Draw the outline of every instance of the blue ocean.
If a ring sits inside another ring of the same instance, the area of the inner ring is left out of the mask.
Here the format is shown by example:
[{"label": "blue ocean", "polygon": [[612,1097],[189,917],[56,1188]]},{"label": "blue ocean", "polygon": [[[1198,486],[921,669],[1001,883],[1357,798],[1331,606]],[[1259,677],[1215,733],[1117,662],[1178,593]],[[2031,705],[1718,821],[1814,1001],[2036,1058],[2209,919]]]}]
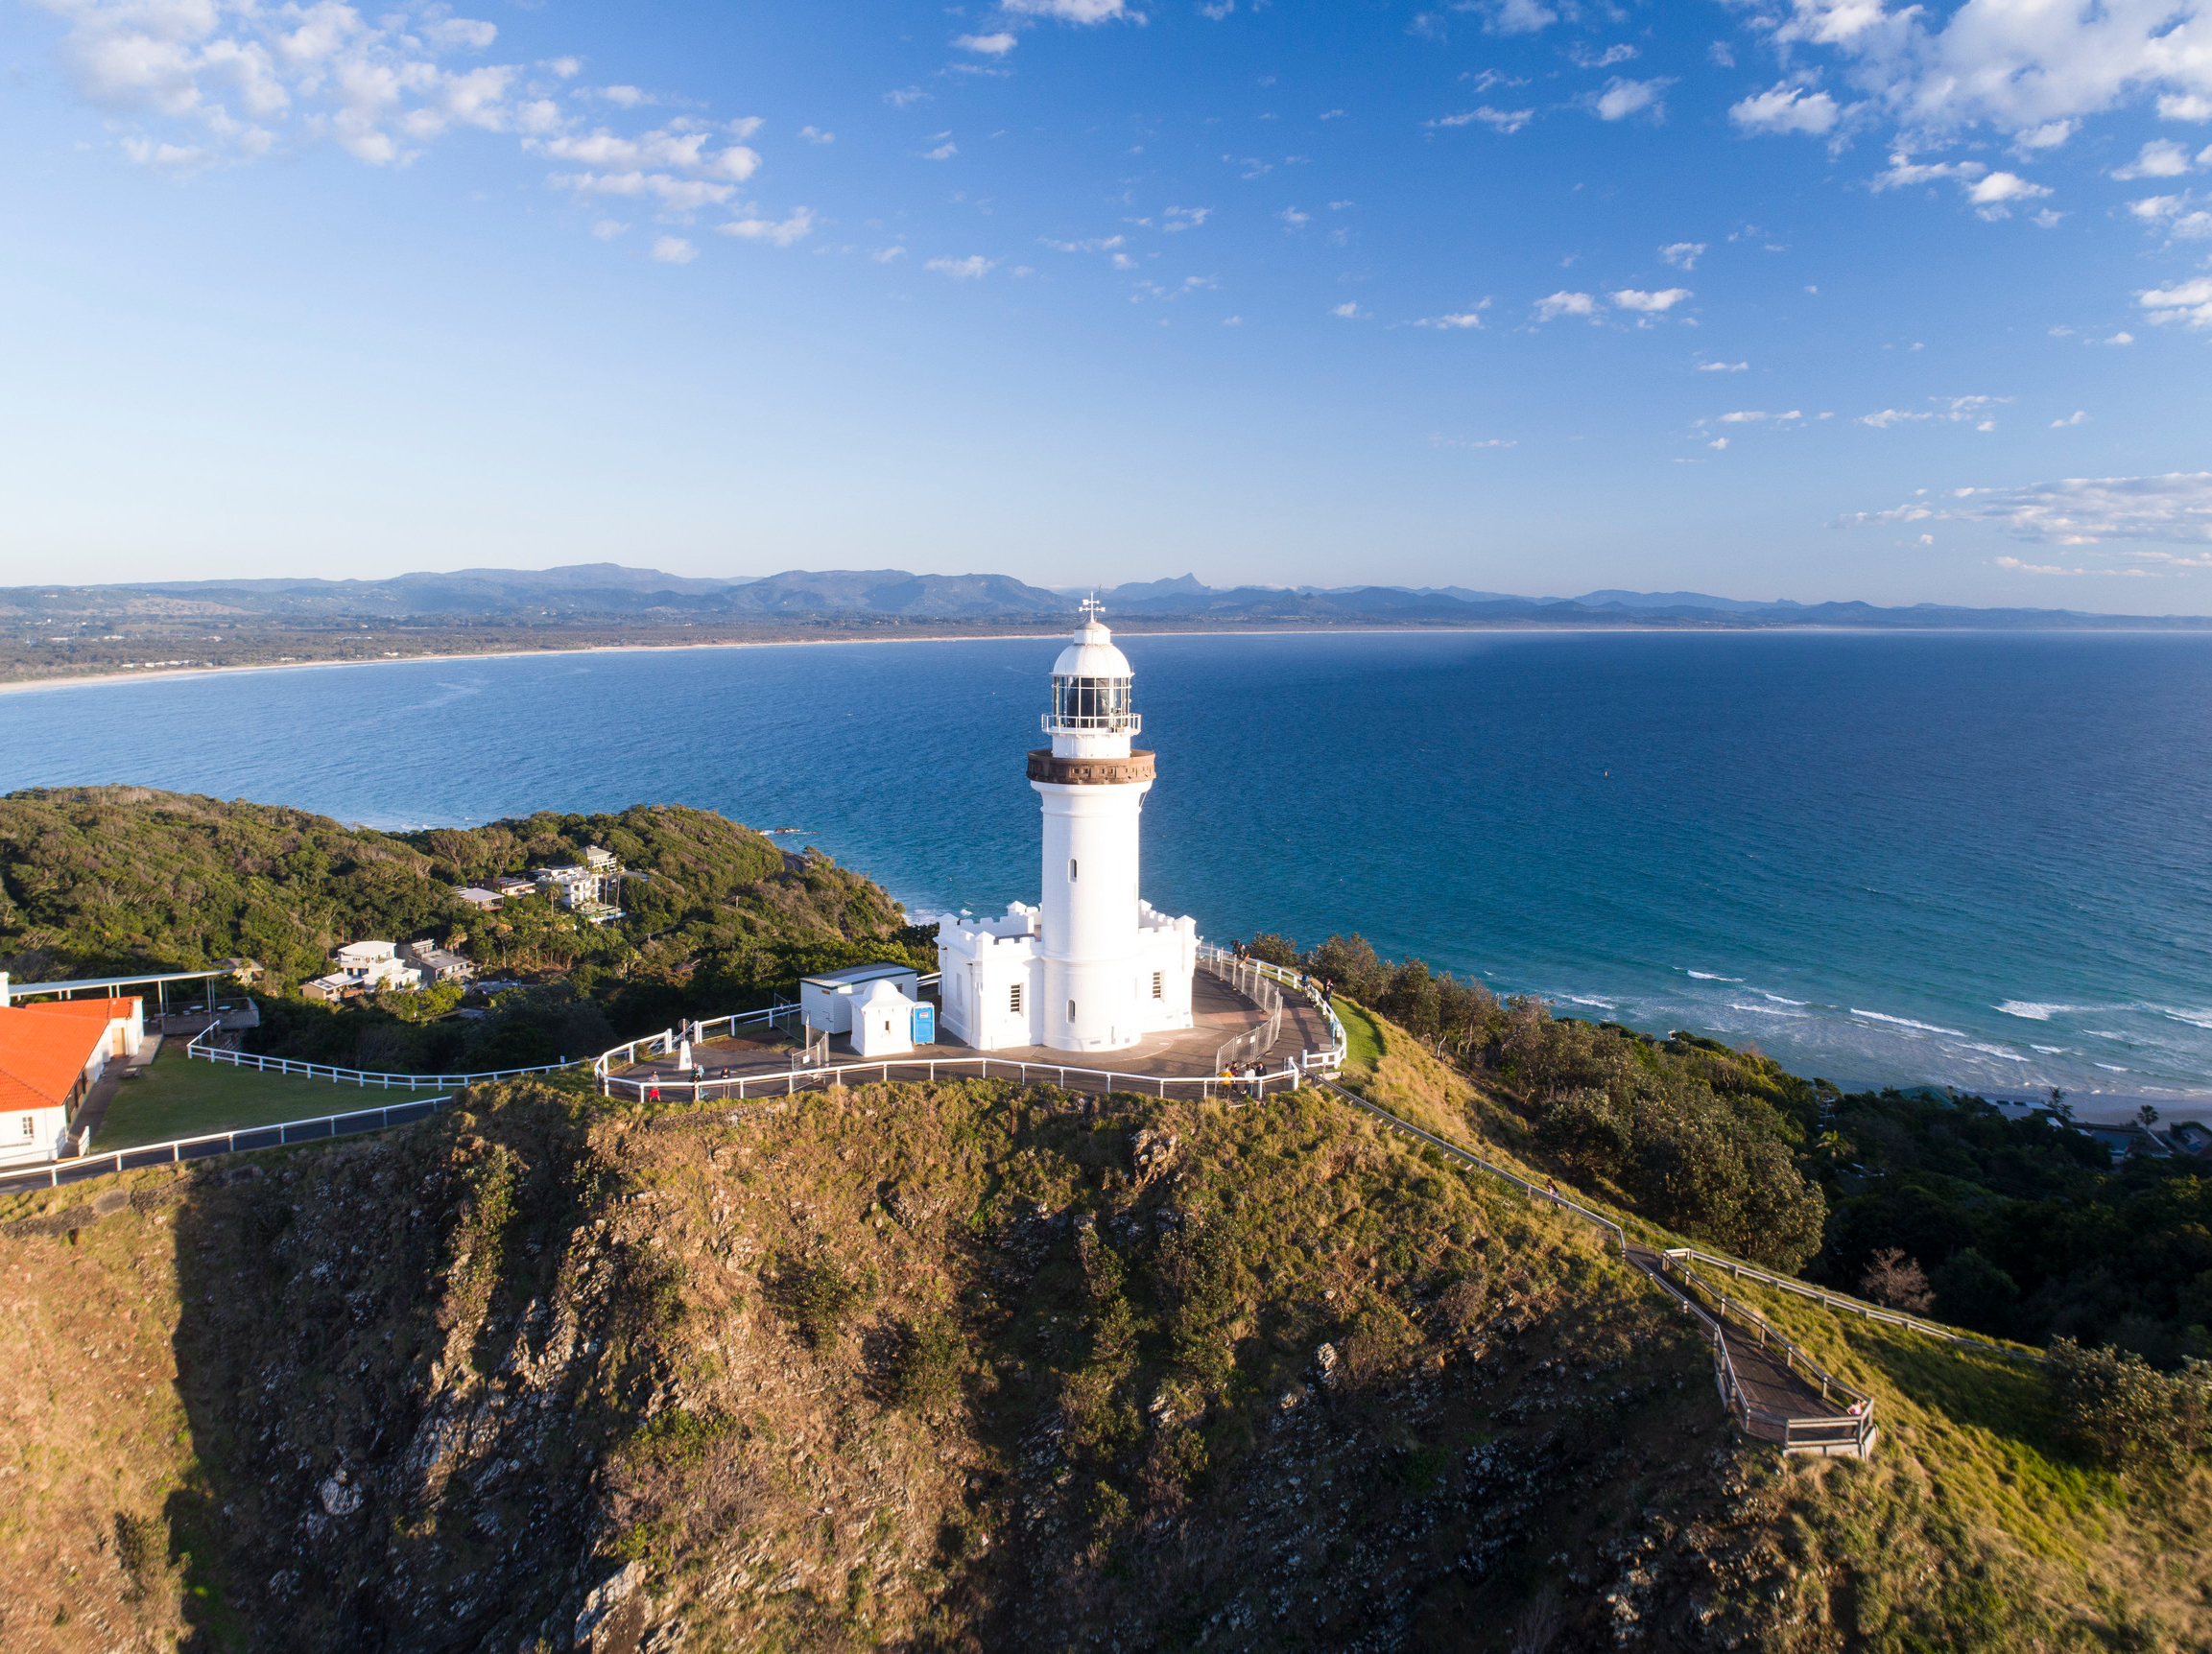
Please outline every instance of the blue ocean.
[{"label": "blue ocean", "polygon": [[[2129,634],[1122,634],[1159,777],[1145,816],[1146,893],[1217,940],[1279,930],[1306,945],[1340,932],[1594,1018],[1711,1033],[1845,1085],[1942,1083],[2010,1095],[2046,1088],[2147,1096],[2212,1092],[2212,638]],[[475,823],[542,808],[589,811],[667,799],[716,809],[874,875],[914,910],[994,910],[1038,890],[1038,808],[1023,778],[1058,640],[1026,639],[635,651],[278,670],[33,690],[0,696],[0,788],[119,781],[287,804],[386,828]]]}]

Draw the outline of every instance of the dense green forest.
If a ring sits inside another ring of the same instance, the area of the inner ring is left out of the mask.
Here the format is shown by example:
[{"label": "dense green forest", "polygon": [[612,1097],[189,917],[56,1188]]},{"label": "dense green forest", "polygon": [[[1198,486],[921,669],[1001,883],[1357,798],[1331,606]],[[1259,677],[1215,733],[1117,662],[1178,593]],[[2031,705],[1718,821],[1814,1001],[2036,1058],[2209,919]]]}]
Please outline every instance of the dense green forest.
[{"label": "dense green forest", "polygon": [[1475,1079],[1497,1112],[1486,1124],[1579,1185],[1678,1231],[1821,1283],[1997,1335],[2039,1343],[2064,1338],[2120,1348],[2167,1368],[2212,1358],[2212,1168],[2186,1156],[2112,1163],[2104,1146],[2056,1114],[2012,1120],[1981,1099],[1934,1091],[1845,1094],[1824,1080],[1796,1076],[1763,1054],[1680,1032],[1662,1039],[1622,1027],[1557,1017],[1537,999],[1504,1000],[1414,959],[1384,961],[1364,938],[1333,936],[1310,953],[1272,933],[1249,944],[1253,955],[1327,978]]},{"label": "dense green forest", "polygon": [[[429,1072],[517,1066],[575,1057],[687,1016],[714,1015],[767,1003],[807,972],[889,957],[929,961],[927,942],[879,886],[817,854],[796,855],[717,814],[678,806],[637,806],[614,815],[541,814],[474,828],[389,835],[290,809],[130,787],[34,790],[0,797],[0,963],[17,981],[203,968],[234,956],[260,963],[263,1023],[250,1049],[381,1070]],[[331,1007],[297,998],[297,983],[324,973],[336,946],[370,937],[399,941],[435,939],[472,958],[486,978],[515,984],[495,993],[486,1016],[460,1017],[458,989],[443,987]],[[452,890],[500,874],[575,861],[596,843],[623,861],[622,920],[595,927],[535,894],[485,914],[457,903]]]}]

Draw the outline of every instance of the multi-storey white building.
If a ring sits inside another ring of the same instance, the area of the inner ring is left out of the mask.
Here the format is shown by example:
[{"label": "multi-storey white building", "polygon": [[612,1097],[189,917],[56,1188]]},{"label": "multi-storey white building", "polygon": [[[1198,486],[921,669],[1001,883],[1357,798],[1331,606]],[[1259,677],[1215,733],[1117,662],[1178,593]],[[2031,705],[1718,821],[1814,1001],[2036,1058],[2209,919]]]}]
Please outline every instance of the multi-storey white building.
[{"label": "multi-storey white building", "polygon": [[1040,905],[1010,904],[1003,918],[980,921],[940,913],[939,942],[943,1027],[969,1046],[986,1050],[1036,1045],[1068,1051],[1108,1051],[1133,1046],[1150,1033],[1191,1027],[1197,938],[1194,919],[1162,915],[1142,899],[1139,886],[1139,828],[1142,806],[1154,779],[1154,754],[1130,745],[1142,723],[1131,704],[1132,672],[1088,602],[1083,622],[1053,668],[1051,710],[1041,720],[1052,745],[1029,753],[1028,775],[1043,808],[1043,886]]}]

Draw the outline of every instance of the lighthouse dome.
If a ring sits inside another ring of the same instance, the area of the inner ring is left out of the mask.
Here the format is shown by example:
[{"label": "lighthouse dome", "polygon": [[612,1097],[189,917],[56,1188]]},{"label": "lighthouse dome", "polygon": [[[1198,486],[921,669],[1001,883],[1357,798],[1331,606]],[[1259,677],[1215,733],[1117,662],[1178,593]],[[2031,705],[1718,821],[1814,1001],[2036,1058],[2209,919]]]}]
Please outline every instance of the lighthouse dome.
[{"label": "lighthouse dome", "polygon": [[1053,677],[1071,679],[1129,679],[1132,674],[1130,665],[1121,650],[1112,644],[1110,629],[1095,620],[1088,620],[1076,631],[1073,643],[1061,651],[1053,668]]}]

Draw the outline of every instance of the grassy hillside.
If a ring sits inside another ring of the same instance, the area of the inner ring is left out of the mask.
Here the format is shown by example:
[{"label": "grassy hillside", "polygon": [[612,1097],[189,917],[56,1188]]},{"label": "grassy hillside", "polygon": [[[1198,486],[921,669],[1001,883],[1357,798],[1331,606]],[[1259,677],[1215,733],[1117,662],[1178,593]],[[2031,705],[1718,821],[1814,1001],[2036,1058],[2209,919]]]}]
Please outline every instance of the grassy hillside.
[{"label": "grassy hillside", "polygon": [[[611,815],[542,814],[477,828],[388,835],[288,809],[129,787],[22,792],[0,799],[0,966],[20,981],[204,968],[225,957],[251,957],[267,970],[258,1051],[373,1069],[430,1072],[526,1066],[596,1051],[627,1035],[765,1002],[807,971],[889,957],[927,959],[923,939],[879,886],[818,855],[786,855],[768,838],[714,814],[677,806],[638,806]],[[378,1004],[329,1007],[297,999],[291,989],[326,970],[335,947],[364,937],[440,940],[473,958],[483,971],[528,983],[486,1022],[429,1021],[455,1008],[451,992],[386,995]],[[578,861],[591,843],[612,850],[638,878],[624,882],[620,923],[594,928],[534,894],[484,914],[455,903],[452,890],[504,873]]]},{"label": "grassy hillside", "polygon": [[[176,1637],[195,1648],[567,1649],[585,1615],[602,1649],[1401,1648],[2091,1648],[2204,1646],[2203,1473],[2139,1482],[2083,1467],[2052,1443],[2034,1377],[1944,1355],[1903,1335],[1806,1322],[1801,1335],[1879,1398],[1891,1438],[1872,1465],[1784,1463],[1724,1424],[1703,1350],[1668,1302],[1564,1221],[1309,1093],[1237,1109],[975,1084],[808,1093],[778,1108],[638,1109],[528,1082],[480,1092],[462,1110],[379,1137],[104,1183],[101,1213],[71,1192],[0,1201],[0,1416],[7,1417],[0,1642],[26,1650],[100,1649]],[[1433,1060],[1384,1051],[1370,1084],[1438,1115],[1469,1099]]]},{"label": "grassy hillside", "polygon": [[1310,970],[1338,984],[1356,1074],[1371,1067],[1375,1026],[1354,998],[1387,1020],[1395,1051],[1424,1053],[1449,1069],[1475,1098],[1486,1132],[1550,1173],[1674,1231],[1767,1264],[2000,1337],[2117,1346],[2171,1370],[2212,1354],[2212,1168],[2186,1155],[2112,1164],[2104,1146],[2058,1115],[2010,1120],[1978,1098],[1933,1091],[1845,1095],[1825,1080],[1794,1075],[1763,1053],[1678,1031],[1662,1038],[1620,1026],[1555,1016],[1541,1000],[1499,1001],[1480,985],[1435,973],[1419,959],[1386,962],[1360,937],[1334,937],[1304,955],[1286,937],[1263,934],[1249,945],[1257,956]]}]

